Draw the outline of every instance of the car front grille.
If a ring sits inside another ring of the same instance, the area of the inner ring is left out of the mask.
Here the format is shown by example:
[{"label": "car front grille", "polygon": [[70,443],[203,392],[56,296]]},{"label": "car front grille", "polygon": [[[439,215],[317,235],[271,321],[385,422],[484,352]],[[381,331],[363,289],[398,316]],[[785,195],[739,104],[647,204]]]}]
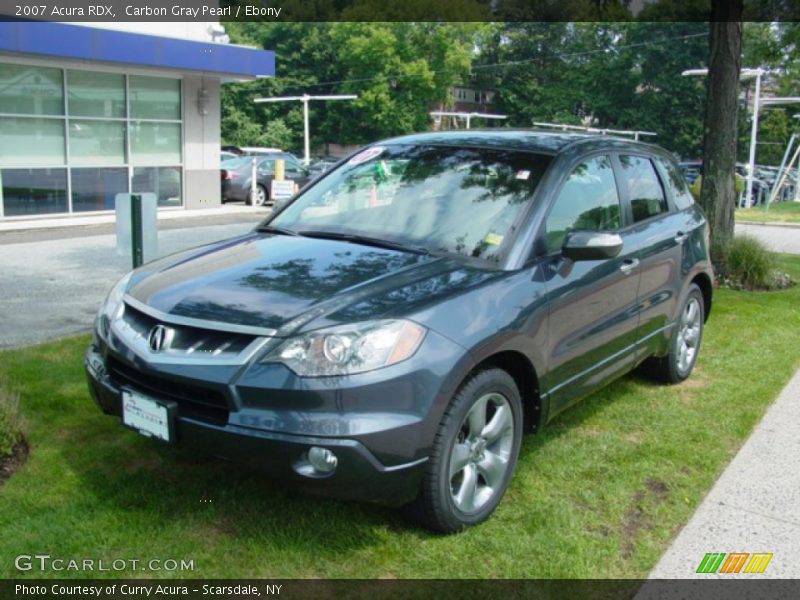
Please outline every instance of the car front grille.
[{"label": "car front grille", "polygon": [[229,406],[224,394],[219,390],[209,388],[190,383],[181,382],[146,372],[110,356],[107,361],[107,370],[113,382],[119,387],[131,387],[143,393],[152,395],[157,399],[175,400],[178,405],[178,415],[216,425],[223,425],[228,422]]},{"label": "car front grille", "polygon": [[204,358],[219,359],[232,358],[238,356],[255,340],[256,336],[237,333],[226,332],[161,322],[157,319],[126,303],[123,311],[122,319],[130,328],[134,334],[146,340],[154,327],[158,325],[163,325],[170,330],[169,346],[162,350],[166,355],[198,359]]}]

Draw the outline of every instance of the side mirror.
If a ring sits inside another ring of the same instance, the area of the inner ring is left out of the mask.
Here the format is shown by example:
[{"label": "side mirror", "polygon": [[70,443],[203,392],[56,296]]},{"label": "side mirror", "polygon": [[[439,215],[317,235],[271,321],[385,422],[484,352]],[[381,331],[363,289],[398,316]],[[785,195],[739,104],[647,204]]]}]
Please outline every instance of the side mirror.
[{"label": "side mirror", "polygon": [[575,261],[588,260],[602,260],[616,257],[620,252],[623,246],[623,241],[620,235],[615,233],[586,231],[575,231],[567,234],[562,249],[562,255]]}]

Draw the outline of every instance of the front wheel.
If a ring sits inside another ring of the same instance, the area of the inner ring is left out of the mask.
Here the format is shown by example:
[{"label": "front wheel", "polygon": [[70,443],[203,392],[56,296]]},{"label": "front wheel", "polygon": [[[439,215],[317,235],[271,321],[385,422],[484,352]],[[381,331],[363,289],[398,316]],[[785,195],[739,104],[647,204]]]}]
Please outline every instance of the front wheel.
[{"label": "front wheel", "polygon": [[252,194],[248,199],[248,204],[253,205],[259,206],[263,206],[267,203],[269,198],[268,193],[265,186],[257,183],[255,194],[255,198],[252,197]]},{"label": "front wheel", "polygon": [[657,379],[666,383],[678,383],[686,379],[692,371],[698,357],[705,319],[704,302],[701,290],[696,284],[691,284],[683,304],[671,339],[669,352],[666,356],[658,358],[651,358],[647,366],[650,373]]},{"label": "front wheel", "polygon": [[418,497],[407,509],[407,514],[419,524],[438,532],[451,533],[481,522],[490,516],[504,495],[513,474],[519,452],[522,434],[522,409],[519,391],[512,377],[502,369],[489,369],[475,374],[463,384],[450,403],[439,426]]}]

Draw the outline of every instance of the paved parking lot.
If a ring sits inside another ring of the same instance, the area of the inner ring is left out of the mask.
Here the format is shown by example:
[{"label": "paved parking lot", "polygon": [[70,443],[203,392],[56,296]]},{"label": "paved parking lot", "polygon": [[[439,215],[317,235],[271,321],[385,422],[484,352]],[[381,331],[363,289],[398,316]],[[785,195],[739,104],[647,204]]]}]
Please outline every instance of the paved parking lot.
[{"label": "paved parking lot", "polygon": [[[27,236],[0,234],[0,348],[29,344],[88,330],[100,304],[113,283],[130,269],[130,258],[117,255],[115,235],[104,230],[76,228],[69,231],[32,233]],[[239,222],[199,226],[195,224],[159,232],[159,256],[243,233],[251,229],[262,215],[241,218]]]}]

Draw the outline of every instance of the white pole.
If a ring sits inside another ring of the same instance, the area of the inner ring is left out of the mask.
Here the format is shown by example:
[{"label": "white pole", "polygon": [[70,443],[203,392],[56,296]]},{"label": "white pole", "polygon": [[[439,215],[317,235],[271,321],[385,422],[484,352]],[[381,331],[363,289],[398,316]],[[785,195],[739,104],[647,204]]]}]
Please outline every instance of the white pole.
[{"label": "white pole", "polygon": [[794,202],[800,202],[800,161],[798,162],[797,177],[795,184],[794,197]]},{"label": "white pole", "polygon": [[749,204],[752,194],[754,173],[757,133],[758,127],[761,79],[762,72],[761,69],[756,69],[756,82],[754,100],[753,117],[752,121],[750,147],[749,152],[749,161],[746,191],[744,202],[745,206]]},{"label": "white pole", "polygon": [[302,100],[303,104],[304,122],[304,163],[307,167],[310,163],[310,147],[309,124],[309,95],[304,95]]},{"label": "white pole", "polygon": [[257,205],[257,159],[254,155],[251,161],[251,182],[250,199],[250,203],[253,207]]},{"label": "white pole", "polygon": [[472,115],[468,114],[466,116],[466,129],[470,129],[471,123],[471,116]]}]

